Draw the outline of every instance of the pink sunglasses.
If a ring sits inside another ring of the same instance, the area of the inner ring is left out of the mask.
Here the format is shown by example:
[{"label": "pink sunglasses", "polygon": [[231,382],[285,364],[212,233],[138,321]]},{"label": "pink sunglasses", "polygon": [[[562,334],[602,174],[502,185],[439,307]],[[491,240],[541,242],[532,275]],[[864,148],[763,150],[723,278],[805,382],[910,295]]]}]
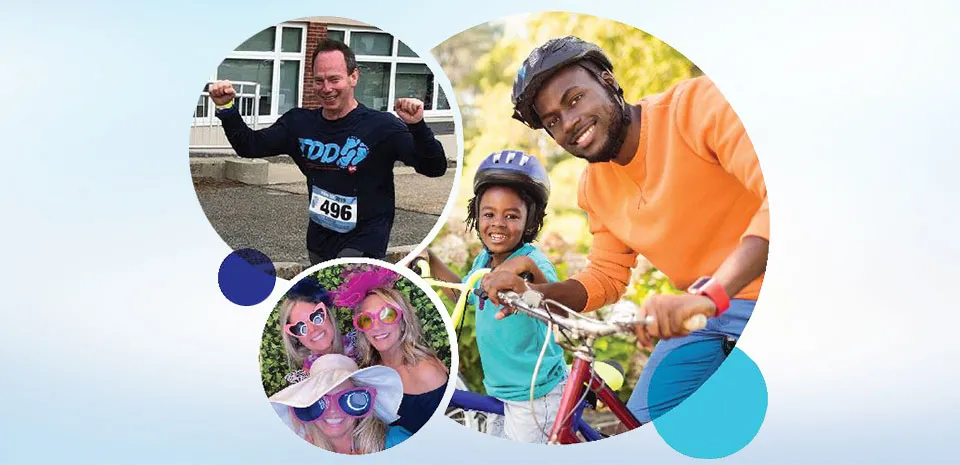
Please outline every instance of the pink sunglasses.
[{"label": "pink sunglasses", "polygon": [[[288,334],[295,337],[303,337],[307,335],[309,331],[306,321],[296,321],[296,322],[284,325],[284,331]],[[319,326],[326,320],[327,310],[323,303],[319,303],[308,317],[308,322],[314,326]]]},{"label": "pink sunglasses", "polygon": [[401,309],[390,304],[386,304],[378,311],[374,313],[370,312],[361,312],[355,315],[353,319],[354,328],[362,332],[368,331],[373,328],[375,319],[386,325],[392,325],[401,320],[403,313]]}]

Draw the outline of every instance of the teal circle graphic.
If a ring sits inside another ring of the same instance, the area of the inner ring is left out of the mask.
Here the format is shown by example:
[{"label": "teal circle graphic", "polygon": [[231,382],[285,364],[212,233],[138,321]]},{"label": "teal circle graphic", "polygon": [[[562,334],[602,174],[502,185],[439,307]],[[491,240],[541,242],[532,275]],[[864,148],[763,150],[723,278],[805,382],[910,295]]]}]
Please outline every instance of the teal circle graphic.
[{"label": "teal circle graphic", "polygon": [[691,457],[709,459],[721,458],[735,453],[751,442],[758,432],[764,420],[768,402],[767,388],[761,372],[755,362],[740,349],[735,348],[713,375],[692,395],[667,413],[654,419],[653,424],[664,441],[678,452]]}]

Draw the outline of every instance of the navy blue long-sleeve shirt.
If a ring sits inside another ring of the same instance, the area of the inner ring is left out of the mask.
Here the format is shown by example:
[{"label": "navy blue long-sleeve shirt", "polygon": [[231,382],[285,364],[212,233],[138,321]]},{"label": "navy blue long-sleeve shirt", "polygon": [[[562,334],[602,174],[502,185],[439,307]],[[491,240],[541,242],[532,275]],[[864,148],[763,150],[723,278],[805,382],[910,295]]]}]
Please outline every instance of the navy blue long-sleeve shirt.
[{"label": "navy blue long-sleeve shirt", "polygon": [[251,130],[246,124],[235,107],[217,112],[229,143],[240,157],[257,158],[286,154],[290,156],[307,178],[310,218],[307,235],[307,249],[325,260],[333,258],[344,248],[356,249],[371,257],[382,258],[385,254],[395,214],[394,164],[398,161],[414,168],[416,172],[431,177],[438,177],[446,174],[447,162],[442,146],[424,122],[408,125],[390,113],[373,110],[360,105],[342,118],[334,120],[324,119],[320,110],[296,108],[284,113],[272,126],[259,130]]}]

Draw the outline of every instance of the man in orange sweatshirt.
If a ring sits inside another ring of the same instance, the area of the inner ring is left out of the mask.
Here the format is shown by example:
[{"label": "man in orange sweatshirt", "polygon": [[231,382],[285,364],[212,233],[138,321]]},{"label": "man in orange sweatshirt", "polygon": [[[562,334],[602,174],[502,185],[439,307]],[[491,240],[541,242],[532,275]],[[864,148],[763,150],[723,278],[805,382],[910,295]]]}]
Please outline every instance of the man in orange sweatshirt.
[{"label": "man in orange sweatshirt", "polygon": [[[660,94],[648,96],[635,105],[626,104],[611,63],[599,47],[572,36],[550,40],[533,51],[520,68],[513,90],[514,117],[534,129],[544,129],[566,152],[590,162],[580,178],[577,203],[586,211],[593,239],[587,268],[564,282],[545,283],[522,257],[504,263],[483,280],[482,286],[496,305],[498,290],[524,291],[529,286],[517,277],[526,270],[536,277],[529,287],[576,310],[591,311],[621,299],[639,254],[644,256],[679,288],[689,291],[682,295],[653,295],[644,302],[638,317],[655,316],[655,324],[636,326],[638,343],[650,348],[652,338],[660,338],[627,405],[641,422],[648,422],[669,411],[703,384],[732,350],[754,308],[766,266],[769,241],[769,218],[766,189],[754,149],[737,115],[711,81],[705,77],[686,80]],[[684,328],[684,322],[697,314],[708,316],[706,328],[690,332]]]}]

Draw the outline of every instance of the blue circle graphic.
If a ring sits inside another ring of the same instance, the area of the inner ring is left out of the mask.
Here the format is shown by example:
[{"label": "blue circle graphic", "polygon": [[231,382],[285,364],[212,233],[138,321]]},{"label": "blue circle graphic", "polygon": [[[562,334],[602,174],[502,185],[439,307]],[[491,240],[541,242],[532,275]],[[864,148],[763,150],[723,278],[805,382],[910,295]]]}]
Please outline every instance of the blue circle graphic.
[{"label": "blue circle graphic", "polygon": [[692,395],[670,411],[654,419],[653,423],[661,437],[675,450],[690,457],[711,459],[724,457],[737,452],[751,442],[758,432],[763,422],[768,404],[767,388],[761,372],[755,362],[740,349],[735,348],[713,375]]},{"label": "blue circle graphic", "polygon": [[219,286],[223,295],[229,300],[235,304],[243,306],[252,306],[264,301],[272,292],[276,283],[276,271],[273,262],[264,254],[254,249],[239,249],[229,254],[222,262],[218,274]]}]

